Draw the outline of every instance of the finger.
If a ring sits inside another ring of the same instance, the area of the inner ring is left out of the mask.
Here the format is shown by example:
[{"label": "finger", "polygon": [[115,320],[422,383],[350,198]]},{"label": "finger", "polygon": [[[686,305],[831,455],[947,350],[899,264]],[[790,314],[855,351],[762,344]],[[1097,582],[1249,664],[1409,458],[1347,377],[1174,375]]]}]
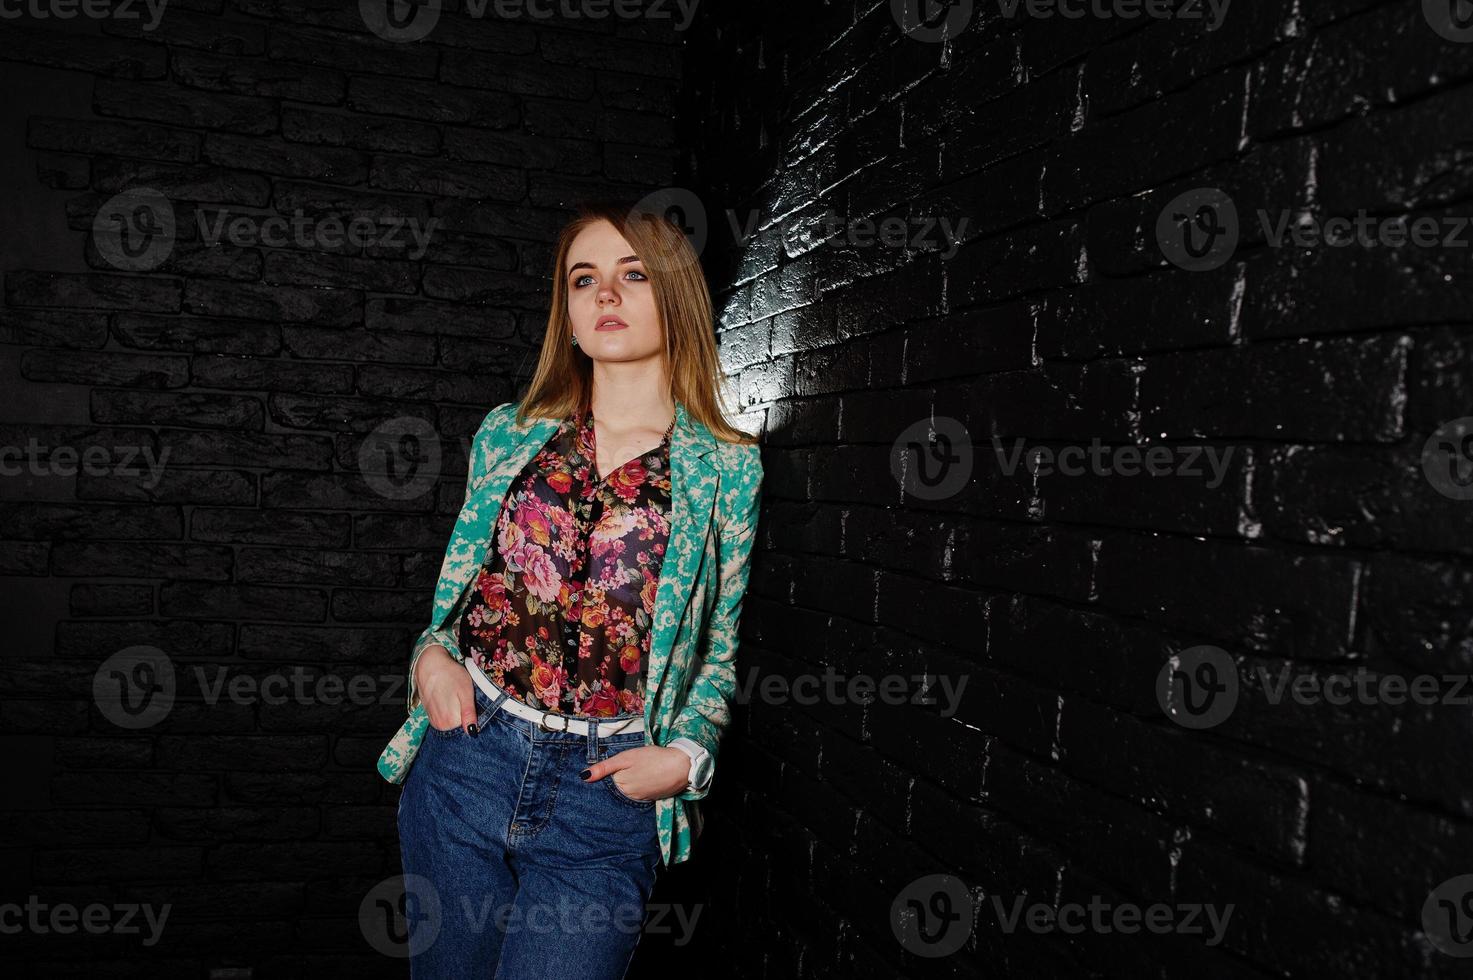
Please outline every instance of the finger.
[{"label": "finger", "polygon": [[473,692],[468,690],[459,690],[459,705],[460,723],[470,735],[475,736],[480,733],[476,723],[478,715]]},{"label": "finger", "polygon": [[613,772],[627,768],[634,761],[628,757],[626,752],[621,751],[605,759],[593,764],[587,769],[583,770],[580,774],[585,781],[595,781],[609,775]]}]

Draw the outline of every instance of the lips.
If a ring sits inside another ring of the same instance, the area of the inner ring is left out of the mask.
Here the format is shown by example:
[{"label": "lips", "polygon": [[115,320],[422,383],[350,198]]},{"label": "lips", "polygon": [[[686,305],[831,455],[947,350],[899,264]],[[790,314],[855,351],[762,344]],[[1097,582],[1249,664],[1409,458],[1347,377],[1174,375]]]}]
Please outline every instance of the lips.
[{"label": "lips", "polygon": [[624,329],[629,326],[620,317],[609,315],[598,318],[595,329],[599,331]]}]

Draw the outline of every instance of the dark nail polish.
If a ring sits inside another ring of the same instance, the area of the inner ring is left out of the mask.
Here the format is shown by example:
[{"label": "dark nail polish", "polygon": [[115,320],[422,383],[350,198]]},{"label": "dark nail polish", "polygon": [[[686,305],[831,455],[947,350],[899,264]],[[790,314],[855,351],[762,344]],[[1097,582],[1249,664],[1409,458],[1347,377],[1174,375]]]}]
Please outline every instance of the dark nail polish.
[{"label": "dark nail polish", "polygon": [[585,769],[580,772],[580,779],[587,780],[590,775],[591,771],[590,769]]},{"label": "dark nail polish", "polygon": [[467,728],[468,733],[474,737],[479,735],[479,727],[473,722],[468,725]]}]

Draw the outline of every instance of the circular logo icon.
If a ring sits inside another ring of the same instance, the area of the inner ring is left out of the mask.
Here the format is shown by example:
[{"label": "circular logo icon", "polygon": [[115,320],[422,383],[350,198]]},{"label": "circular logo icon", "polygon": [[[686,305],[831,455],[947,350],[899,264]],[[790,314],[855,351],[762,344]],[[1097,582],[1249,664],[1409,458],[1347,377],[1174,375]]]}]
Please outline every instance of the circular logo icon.
[{"label": "circular logo icon", "polygon": [[1158,675],[1156,690],[1158,704],[1170,719],[1183,727],[1191,729],[1206,729],[1220,724],[1232,714],[1239,697],[1239,679],[1235,662],[1225,650],[1208,644],[1187,649],[1169,659]]},{"label": "circular logo icon", "polygon": [[403,416],[385,421],[368,434],[360,445],[358,457],[359,468],[366,484],[384,499],[403,500],[413,499],[432,491],[440,475],[441,459],[440,438],[432,425],[423,418]]},{"label": "circular logo icon", "polygon": [[972,931],[973,913],[970,893],[960,878],[947,874],[933,874],[915,880],[905,887],[891,904],[891,929],[903,948],[917,956],[935,958],[947,956],[962,948]]},{"label": "circular logo icon", "polygon": [[1458,43],[1467,43],[1473,40],[1473,4],[1465,0],[1422,0],[1423,13],[1428,23],[1437,34],[1447,40]]},{"label": "circular logo icon", "polygon": [[93,698],[103,716],[119,727],[133,730],[151,727],[163,719],[171,710],[176,694],[175,672],[171,659],[160,649],[150,646],[134,646],[118,651],[101,664],[93,678]]},{"label": "circular logo icon", "polygon": [[921,42],[938,42],[957,37],[969,24],[973,14],[973,0],[891,0],[892,17],[906,36]]},{"label": "circular logo icon", "polygon": [[1424,475],[1437,492],[1451,499],[1463,501],[1473,500],[1473,417],[1462,417],[1445,423],[1435,430],[1423,446],[1421,457],[1421,464]]},{"label": "circular logo icon", "polygon": [[955,418],[939,416],[933,420],[921,420],[903,430],[893,444],[890,456],[891,472],[906,494],[921,500],[941,500],[955,495],[967,485],[971,477],[973,462],[972,446],[967,428]]},{"label": "circular logo icon", "polygon": [[359,925],[365,940],[378,952],[394,958],[408,958],[429,949],[438,936],[442,923],[442,906],[437,892],[429,880],[420,875],[407,874],[393,876],[377,884],[364,896],[359,909]]},{"label": "circular logo icon", "polygon": [[1162,253],[1169,262],[1188,271],[1209,271],[1222,267],[1231,259],[1240,241],[1241,231],[1236,205],[1226,193],[1216,188],[1197,188],[1177,196],[1162,210],[1157,223],[1157,240]]},{"label": "circular logo icon", "polygon": [[93,239],[100,254],[110,265],[124,271],[141,272],[154,270],[165,262],[173,250],[177,232],[176,217],[172,204],[162,193],[150,188],[138,188],[119,193],[103,204],[93,219]]},{"label": "circular logo icon", "polygon": [[630,223],[659,220],[668,221],[681,231],[694,253],[694,258],[681,250],[661,250],[641,257],[646,267],[659,271],[674,271],[691,264],[701,255],[707,243],[709,231],[707,212],[699,196],[686,188],[663,188],[641,198],[629,211]]},{"label": "circular logo icon", "polygon": [[1463,958],[1473,956],[1473,874],[1464,874],[1446,880],[1432,891],[1424,903],[1421,916],[1424,933],[1433,946],[1451,956]]},{"label": "circular logo icon", "polygon": [[437,25],[441,13],[442,0],[359,0],[360,15],[368,29],[382,39],[397,43],[406,43],[423,40]]}]

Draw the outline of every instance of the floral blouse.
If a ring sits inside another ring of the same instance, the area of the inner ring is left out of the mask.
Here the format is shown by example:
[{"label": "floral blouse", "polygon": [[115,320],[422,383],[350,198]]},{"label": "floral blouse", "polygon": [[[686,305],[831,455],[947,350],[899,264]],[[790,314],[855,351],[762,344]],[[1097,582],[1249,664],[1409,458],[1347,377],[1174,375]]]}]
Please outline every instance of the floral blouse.
[{"label": "floral blouse", "polygon": [[627,461],[601,480],[597,475],[593,416],[590,410],[570,415],[512,483],[500,511],[487,556],[458,623],[460,648],[510,697],[542,710],[587,718],[643,713],[656,591],[670,533],[671,485],[669,454],[672,425],[657,448]]}]

